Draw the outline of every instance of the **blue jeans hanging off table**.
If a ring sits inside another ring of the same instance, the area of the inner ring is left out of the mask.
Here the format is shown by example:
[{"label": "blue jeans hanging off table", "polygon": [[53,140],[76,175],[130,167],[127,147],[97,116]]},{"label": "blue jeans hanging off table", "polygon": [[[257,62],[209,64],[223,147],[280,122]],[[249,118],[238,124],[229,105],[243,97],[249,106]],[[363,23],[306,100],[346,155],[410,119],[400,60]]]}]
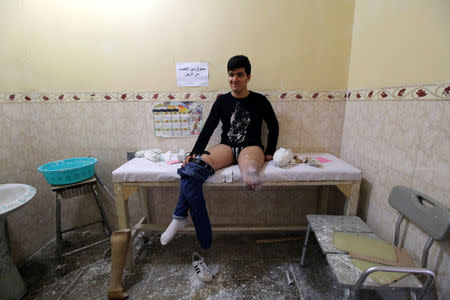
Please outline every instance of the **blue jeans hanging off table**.
[{"label": "blue jeans hanging off table", "polygon": [[212,230],[203,193],[203,184],[209,177],[215,173],[214,169],[208,164],[199,158],[195,158],[190,161],[190,163],[178,169],[177,172],[181,177],[180,184],[180,193],[177,205],[174,212],[173,217],[175,219],[186,219],[189,211],[195,228],[198,240],[202,248],[207,249],[211,246],[212,238]]}]

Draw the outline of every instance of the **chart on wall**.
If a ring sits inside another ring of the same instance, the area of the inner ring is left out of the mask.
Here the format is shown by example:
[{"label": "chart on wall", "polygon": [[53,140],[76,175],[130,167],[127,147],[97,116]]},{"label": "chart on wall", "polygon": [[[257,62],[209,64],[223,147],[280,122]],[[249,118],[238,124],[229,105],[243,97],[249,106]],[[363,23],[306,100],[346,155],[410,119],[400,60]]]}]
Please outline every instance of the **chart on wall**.
[{"label": "chart on wall", "polygon": [[203,108],[202,103],[196,102],[174,102],[160,102],[153,104],[152,110],[154,123],[154,132],[155,136],[164,137],[173,137],[194,136],[199,134],[202,126],[202,116]]}]

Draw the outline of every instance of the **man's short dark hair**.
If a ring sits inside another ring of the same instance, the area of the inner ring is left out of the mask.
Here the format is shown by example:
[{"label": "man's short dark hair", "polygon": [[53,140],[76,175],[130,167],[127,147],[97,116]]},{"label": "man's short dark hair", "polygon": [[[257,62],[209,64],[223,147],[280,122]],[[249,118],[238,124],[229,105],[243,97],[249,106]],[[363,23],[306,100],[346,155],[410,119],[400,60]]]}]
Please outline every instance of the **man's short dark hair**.
[{"label": "man's short dark hair", "polygon": [[227,71],[233,70],[239,68],[244,68],[247,75],[250,75],[251,73],[251,65],[249,60],[248,57],[247,57],[243,55],[237,55],[230,58],[227,65]]}]

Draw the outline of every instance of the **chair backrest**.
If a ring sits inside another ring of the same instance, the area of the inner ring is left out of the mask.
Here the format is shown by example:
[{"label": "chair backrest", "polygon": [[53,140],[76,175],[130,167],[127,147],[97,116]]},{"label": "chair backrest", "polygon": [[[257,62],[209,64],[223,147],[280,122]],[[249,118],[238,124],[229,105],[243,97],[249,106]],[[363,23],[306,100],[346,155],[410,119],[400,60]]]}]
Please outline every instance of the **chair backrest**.
[{"label": "chair backrest", "polygon": [[392,190],[389,197],[389,204],[401,214],[408,218],[420,228],[431,236],[435,240],[443,240],[448,234],[450,226],[450,210],[430,197],[407,187],[401,186],[395,186]]}]

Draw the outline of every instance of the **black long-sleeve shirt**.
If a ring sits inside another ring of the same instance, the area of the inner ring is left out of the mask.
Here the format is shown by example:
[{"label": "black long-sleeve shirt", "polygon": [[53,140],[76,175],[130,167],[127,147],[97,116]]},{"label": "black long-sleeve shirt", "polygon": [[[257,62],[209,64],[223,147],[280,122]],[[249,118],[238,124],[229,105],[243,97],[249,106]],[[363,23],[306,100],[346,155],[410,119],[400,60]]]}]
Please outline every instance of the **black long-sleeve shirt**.
[{"label": "black long-sleeve shirt", "polygon": [[[279,128],[277,119],[270,103],[264,95],[250,91],[249,95],[244,98],[236,98],[232,96],[231,92],[220,96],[216,100],[213,105],[210,113],[191,153],[201,155],[205,149],[211,136],[218,125],[220,120],[222,123],[221,143],[234,147],[238,147],[257,146],[261,147],[266,155],[273,155],[275,151],[278,138]],[[266,122],[268,130],[267,148],[264,150],[261,139],[262,120]]]}]

